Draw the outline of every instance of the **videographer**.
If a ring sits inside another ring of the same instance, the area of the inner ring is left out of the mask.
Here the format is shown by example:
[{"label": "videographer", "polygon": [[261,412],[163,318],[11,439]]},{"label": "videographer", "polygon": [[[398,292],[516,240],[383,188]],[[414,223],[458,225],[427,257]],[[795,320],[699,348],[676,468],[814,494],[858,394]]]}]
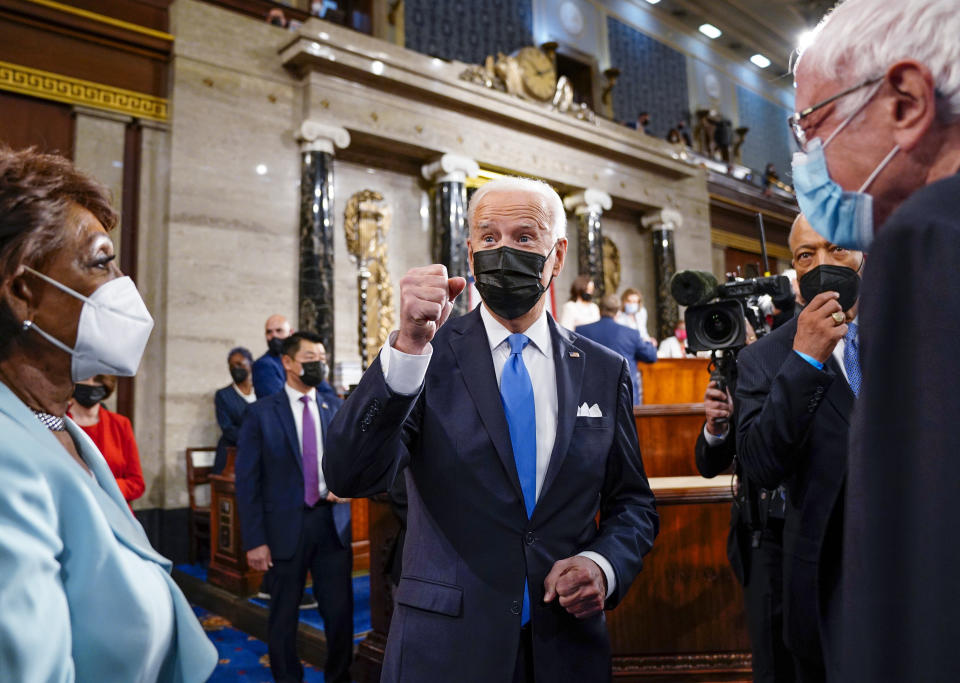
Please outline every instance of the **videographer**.
[{"label": "videographer", "polygon": [[736,492],[732,507],[727,552],[734,573],[744,589],[744,603],[751,646],[753,682],[758,683],[790,683],[795,680],[793,660],[783,641],[782,586],[782,537],[784,521],[784,499],[781,488],[770,491],[763,489],[745,477],[736,453],[734,406],[730,391],[722,391],[716,381],[710,381],[704,399],[707,420],[696,444],[696,466],[703,477],[712,478],[734,466]]},{"label": "videographer", "polygon": [[792,226],[789,242],[805,308],[798,316],[740,353],[737,363],[737,454],[747,477],[765,487],[786,486],[787,497],[783,536],[783,596],[784,640],[794,659],[799,682],[838,680],[837,634],[844,490],[848,444],[849,419],[861,378],[857,359],[856,314],[863,254],[834,245],[816,233],[801,214]]}]

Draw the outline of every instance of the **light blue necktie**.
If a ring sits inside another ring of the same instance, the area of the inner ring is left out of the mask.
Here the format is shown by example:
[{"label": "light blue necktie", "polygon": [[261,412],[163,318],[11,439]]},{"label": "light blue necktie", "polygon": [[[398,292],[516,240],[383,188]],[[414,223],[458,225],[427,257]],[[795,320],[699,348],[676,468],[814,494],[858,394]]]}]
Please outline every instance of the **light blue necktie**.
[{"label": "light blue necktie", "polygon": [[844,364],[848,379],[848,382],[855,396],[859,395],[862,379],[859,361],[859,351],[857,330],[858,326],[854,321],[848,324],[848,330],[844,337],[845,344],[843,355]]},{"label": "light blue necktie", "polygon": [[[529,342],[529,338],[519,332],[511,335],[507,338],[510,345],[510,355],[503,367],[500,390],[526,511],[528,518],[532,515],[536,501],[536,428],[534,394],[531,380],[522,358],[522,351]],[[528,586],[525,580],[521,623],[526,624],[530,618],[530,603]]]}]

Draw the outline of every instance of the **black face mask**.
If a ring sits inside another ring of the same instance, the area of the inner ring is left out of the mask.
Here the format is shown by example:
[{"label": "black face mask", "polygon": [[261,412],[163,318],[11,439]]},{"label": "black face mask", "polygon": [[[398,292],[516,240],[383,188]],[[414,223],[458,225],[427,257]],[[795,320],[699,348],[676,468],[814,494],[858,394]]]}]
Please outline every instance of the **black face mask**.
[{"label": "black face mask", "polygon": [[299,379],[308,386],[315,387],[325,381],[327,370],[326,362],[318,361],[301,362],[302,372]]},{"label": "black face mask", "polygon": [[584,292],[580,297],[582,301],[587,302],[591,302],[593,297],[593,294],[589,292]]},{"label": "black face mask", "polygon": [[280,338],[274,337],[268,341],[268,351],[276,355],[280,355],[282,353],[283,345],[285,340]]},{"label": "black face mask", "polygon": [[230,374],[233,380],[236,384],[240,384],[246,380],[249,375],[249,372],[247,368],[237,366],[239,367],[230,367]]},{"label": "black face mask", "polygon": [[505,319],[512,320],[521,317],[535,306],[549,286],[545,287],[540,283],[544,266],[556,244],[546,256],[534,252],[506,247],[472,252],[476,286],[485,304],[495,313]]},{"label": "black face mask", "polygon": [[808,304],[816,296],[825,291],[834,291],[839,293],[839,302],[843,311],[848,311],[857,301],[860,283],[858,272],[848,267],[829,265],[820,265],[803,275],[799,280],[800,291],[803,298]]},{"label": "black face mask", "polygon": [[76,384],[73,396],[77,403],[89,409],[103,400],[107,397],[108,393],[107,389],[102,385],[98,385]]}]

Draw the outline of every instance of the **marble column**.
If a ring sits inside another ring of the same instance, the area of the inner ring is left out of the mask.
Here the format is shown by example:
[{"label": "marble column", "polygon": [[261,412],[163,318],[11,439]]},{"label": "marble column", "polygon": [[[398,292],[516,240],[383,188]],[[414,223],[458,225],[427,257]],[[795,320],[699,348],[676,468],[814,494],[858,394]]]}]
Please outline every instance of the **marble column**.
[{"label": "marble column", "polygon": [[[432,198],[433,257],[435,262],[445,264],[450,277],[457,276],[468,277],[469,267],[466,241],[468,237],[467,215],[466,178],[478,174],[478,165],[473,159],[453,154],[445,154],[432,162],[423,166],[421,172],[424,178],[434,184]],[[468,297],[462,294],[455,302],[451,316],[458,316],[468,312]]]},{"label": "marble column", "polygon": [[321,337],[326,350],[328,368],[334,368],[334,229],[335,223],[334,200],[333,156],[335,147],[343,148],[350,144],[350,135],[344,128],[307,119],[295,133],[301,149],[300,217],[299,318],[297,329],[314,331]]},{"label": "marble column", "polygon": [[605,294],[605,283],[603,257],[603,241],[601,225],[602,212],[611,208],[612,200],[609,194],[600,190],[589,188],[582,192],[567,196],[564,200],[565,208],[574,212],[578,220],[578,275],[589,275],[595,284],[595,299],[598,299]]},{"label": "marble column", "polygon": [[670,281],[676,271],[674,230],[682,226],[683,217],[676,209],[667,208],[644,215],[641,220],[643,227],[651,231],[655,269],[657,324],[657,339],[661,340],[673,335],[676,324],[679,318],[679,307],[670,292]]}]

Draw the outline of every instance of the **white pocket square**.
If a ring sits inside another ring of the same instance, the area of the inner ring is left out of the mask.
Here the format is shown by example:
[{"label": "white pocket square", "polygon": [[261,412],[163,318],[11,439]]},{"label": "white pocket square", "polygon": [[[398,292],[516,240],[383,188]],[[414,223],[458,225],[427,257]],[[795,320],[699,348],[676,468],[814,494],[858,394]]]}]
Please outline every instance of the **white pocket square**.
[{"label": "white pocket square", "polygon": [[593,417],[598,418],[604,416],[597,403],[590,406],[585,402],[580,406],[578,408],[577,417]]}]

